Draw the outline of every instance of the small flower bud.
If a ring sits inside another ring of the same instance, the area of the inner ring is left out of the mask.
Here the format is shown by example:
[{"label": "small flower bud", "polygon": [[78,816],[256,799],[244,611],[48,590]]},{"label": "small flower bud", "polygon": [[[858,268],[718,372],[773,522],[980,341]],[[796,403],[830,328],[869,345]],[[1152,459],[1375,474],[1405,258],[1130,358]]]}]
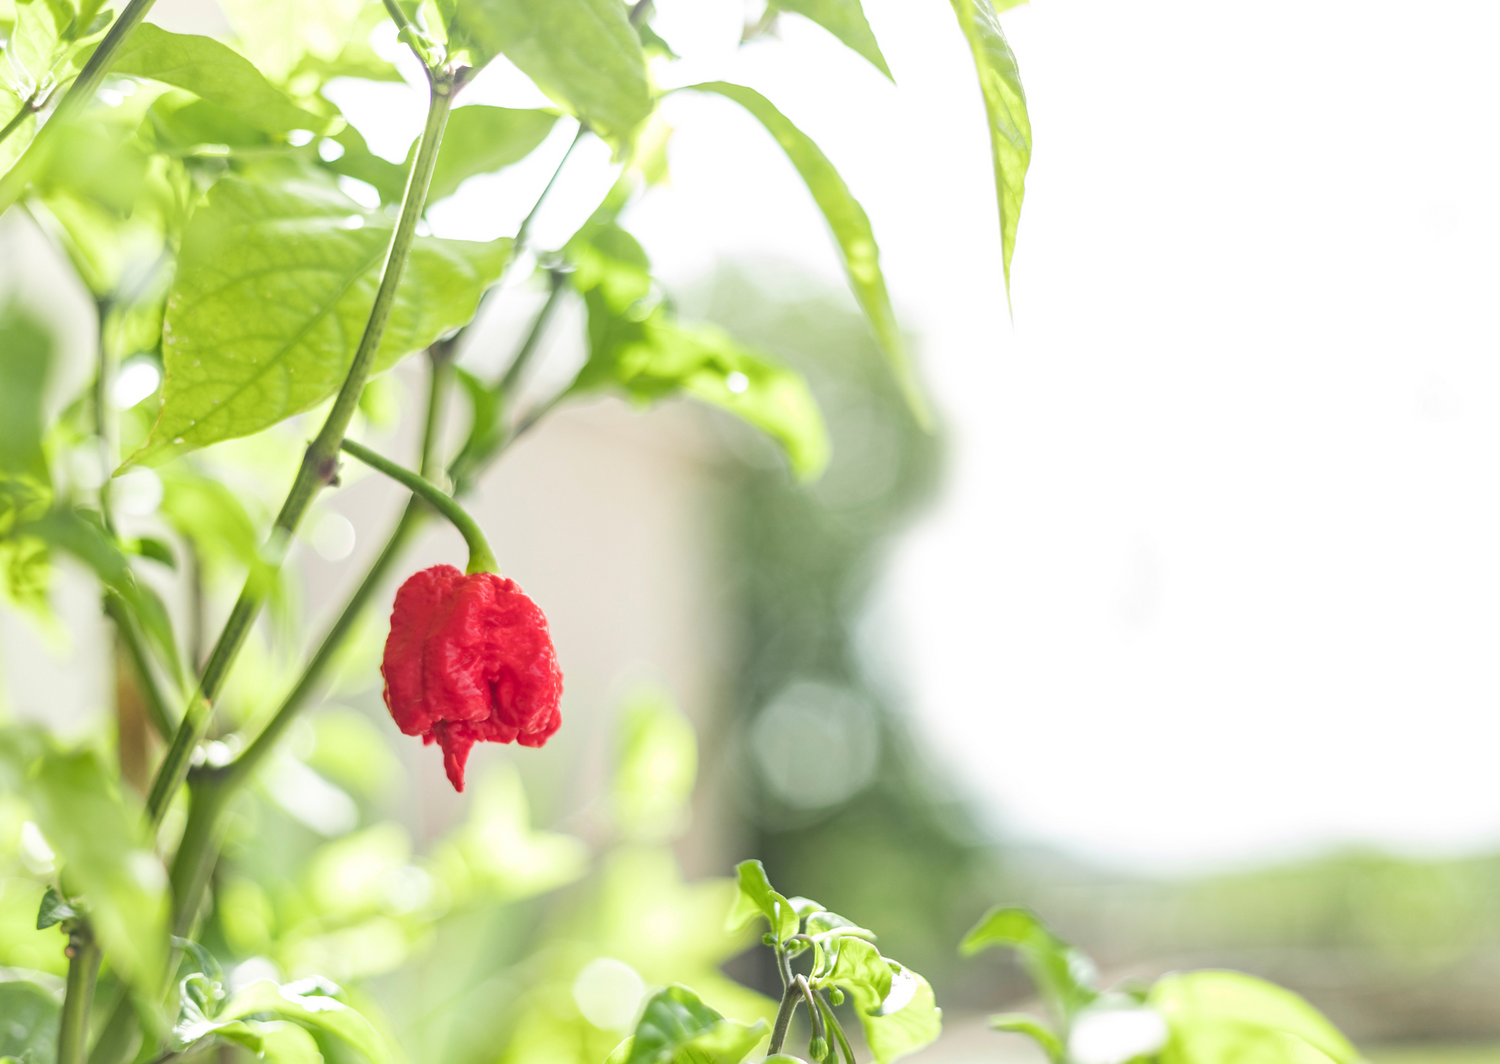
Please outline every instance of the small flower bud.
[{"label": "small flower bud", "polygon": [[837,987],[832,987],[829,992],[829,1000],[832,1005],[837,1006],[844,1004],[845,995],[841,989]]},{"label": "small flower bud", "polygon": [[820,1037],[814,1037],[809,1044],[809,1052],[812,1058],[816,1061],[823,1061],[827,1059],[831,1048],[826,1038]]}]

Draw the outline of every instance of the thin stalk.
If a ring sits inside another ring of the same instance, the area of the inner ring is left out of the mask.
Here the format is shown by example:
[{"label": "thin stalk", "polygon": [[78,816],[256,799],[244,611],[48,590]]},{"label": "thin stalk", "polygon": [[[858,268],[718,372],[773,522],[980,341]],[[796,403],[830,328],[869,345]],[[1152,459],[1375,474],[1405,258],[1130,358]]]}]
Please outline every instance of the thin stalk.
[{"label": "thin stalk", "polygon": [[80,919],[70,931],[67,952],[69,964],[57,1046],[57,1064],[85,1064],[88,1027],[94,989],[102,953],[87,922]]},{"label": "thin stalk", "polygon": [[120,48],[153,7],[155,0],[130,0],[88,59],[80,73],[65,93],[50,121],[41,129],[23,154],[0,180],[0,215],[10,208],[19,198],[48,148],[51,130],[68,122],[92,99]]},{"label": "thin stalk", "polygon": [[447,519],[462,535],[470,551],[467,573],[498,572],[498,564],[482,530],[472,516],[450,496],[416,473],[349,439],[342,441],[343,450],[407,488]]},{"label": "thin stalk", "polygon": [[803,1000],[801,989],[793,980],[786,985],[775,1020],[767,1054],[773,1056],[781,1052],[793,1016],[799,1003]]},{"label": "thin stalk", "polygon": [[104,608],[115,624],[135,671],[151,723],[163,741],[169,741],[176,732],[178,725],[151,667],[144,640],[129,610],[114,592],[105,592]]},{"label": "thin stalk", "polygon": [[827,1034],[821,1013],[818,1009],[811,988],[804,976],[798,975],[795,980],[806,1004],[813,1032],[813,1041],[822,1040],[826,1049],[823,1054],[809,1054],[820,1060],[826,1057]]},{"label": "thin stalk", "polygon": [[831,1007],[820,992],[814,994],[819,1010],[823,1015],[827,1028],[832,1031],[845,1064],[856,1064],[856,1059],[841,1025]]},{"label": "thin stalk", "polygon": [[23,101],[17,112],[0,130],[0,142],[2,142],[12,134],[22,123],[26,117],[36,112],[38,95],[34,93],[27,100]]},{"label": "thin stalk", "polygon": [[[337,476],[339,447],[355,411],[385,331],[425,199],[454,94],[464,74],[429,74],[431,89],[428,116],[404,198],[402,211],[387,254],[372,311],[349,371],[320,432],[305,453],[296,478],[277,518],[266,551],[272,570],[278,568],[293,534],[318,491]],[[213,698],[217,696],[261,606],[263,581],[248,579],[203,670],[197,695],[193,699],[156,776],[146,805],[153,827],[158,827],[170,802],[187,775],[192,752],[208,728]]]},{"label": "thin stalk", "polygon": [[549,295],[536,317],[525,341],[495,389],[506,397],[511,396],[539,346],[546,329],[560,302],[564,275],[561,271],[553,270],[549,272]]},{"label": "thin stalk", "polygon": [[525,245],[532,224],[553,188],[569,158],[578,144],[589,131],[588,126],[580,122],[579,128],[574,138],[566,150],[537,200],[521,224],[514,239],[510,261],[513,263]]}]

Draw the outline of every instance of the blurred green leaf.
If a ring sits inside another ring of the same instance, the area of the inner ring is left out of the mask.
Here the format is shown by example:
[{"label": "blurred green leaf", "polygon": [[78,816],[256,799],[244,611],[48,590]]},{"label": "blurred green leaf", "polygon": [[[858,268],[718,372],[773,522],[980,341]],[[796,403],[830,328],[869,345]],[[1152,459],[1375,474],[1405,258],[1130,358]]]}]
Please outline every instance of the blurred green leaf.
[{"label": "blurred green leaf", "polygon": [[1147,1000],[1167,1021],[1172,1036],[1158,1059],[1164,1064],[1317,1064],[1326,1059],[1338,1064],[1356,1064],[1362,1057],[1343,1034],[1301,996],[1274,984],[1239,972],[1210,970],[1166,975],[1153,986]]},{"label": "blurred green leaf", "polygon": [[402,164],[393,163],[371,152],[364,138],[353,125],[348,125],[331,139],[345,150],[340,158],[323,163],[332,172],[361,180],[373,186],[380,194],[384,203],[399,203],[403,197],[406,183],[406,167]]},{"label": "blurred green leaf", "polygon": [[70,905],[54,887],[49,885],[44,894],[38,912],[35,929],[41,930],[84,914],[83,910]]},{"label": "blurred green leaf", "polygon": [[477,68],[502,52],[549,96],[568,108],[597,134],[619,146],[648,115],[652,107],[641,43],[628,19],[626,6],[616,0],[459,0],[449,32],[449,50],[472,48]]},{"label": "blurred green leaf", "polygon": [[122,799],[115,781],[92,751],[66,753],[58,750],[49,738],[36,732],[13,729],[0,734],[0,777],[6,790],[23,795],[49,844],[63,859],[62,874],[70,892],[77,890],[88,900],[91,926],[114,966],[142,995],[155,995],[163,984],[168,911],[165,870],[153,852],[141,808]]},{"label": "blurred green leaf", "polygon": [[[363,211],[339,192],[300,181],[270,187],[228,177],[217,183],[187,229],[164,325],[165,392],[160,414],[149,441],[128,460],[158,463],[178,453],[225,439],[249,435],[316,405],[336,392],[362,336],[391,236],[388,217]],[[378,373],[472,318],[482,292],[498,278],[511,248],[508,238],[484,243],[418,237],[413,245],[374,369]]]},{"label": "blurred green leaf", "polygon": [[[829,444],[820,412],[804,379],[793,370],[738,345],[727,333],[713,325],[678,325],[663,306],[654,307],[643,320],[614,309],[602,286],[584,293],[589,316],[590,357],[570,388],[572,394],[615,388],[639,404],[649,404],[682,392],[731,413],[767,433],[782,446],[796,475],[803,480],[815,478],[828,463]],[[616,270],[606,276],[616,283],[623,274]]]},{"label": "blurred green leaf", "polygon": [[893,78],[861,6],[860,0],[773,0],[773,7],[801,15],[820,25],[852,50],[862,56],[889,78]]},{"label": "blurred green leaf", "polygon": [[1092,962],[1082,953],[1053,934],[1034,912],[1021,908],[997,906],[988,911],[965,936],[960,945],[960,952],[967,957],[995,946],[1005,946],[1016,950],[1024,967],[1058,1020],[1066,1022],[1078,1011],[1099,996],[1093,986],[1094,970]]},{"label": "blurred green leaf", "polygon": [[1052,1062],[1059,1062],[1063,1060],[1064,1047],[1058,1035],[1039,1018],[1024,1013],[1002,1013],[988,1017],[987,1022],[992,1029],[1025,1035],[1037,1043]]},{"label": "blurred green leaf", "polygon": [[153,79],[188,91],[227,110],[254,127],[270,133],[284,133],[299,129],[317,132],[327,127],[328,120],[299,108],[265,78],[251,62],[227,46],[206,36],[174,34],[147,22],[135,30],[120,49],[111,67],[113,73]]},{"label": "blurred green leaf", "polygon": [[744,107],[771,133],[800,174],[829,225],[837,243],[849,281],[915,417],[925,427],[931,427],[931,416],[914,372],[898,323],[895,318],[879,262],[879,252],[868,217],[832,164],[814,142],[783,115],[772,103],[754,89],[725,82],[711,82],[689,86],[695,90],[720,94]]},{"label": "blurred green leaf", "polygon": [[198,558],[211,575],[226,575],[239,580],[241,570],[246,570],[261,592],[269,591],[277,572],[261,555],[262,538],[238,495],[222,482],[201,474],[182,464],[177,464],[161,470],[163,493],[160,511],[177,532],[192,542]]},{"label": "blurred green leaf", "polygon": [[219,104],[182,91],[166,92],[153,103],[147,116],[159,150],[174,150],[184,152],[204,145],[221,145],[234,149],[254,149],[268,147],[272,142],[270,135],[233,111]]},{"label": "blurred green leaf", "polygon": [[653,995],[647,1003],[634,1033],[626,1064],[739,1064],[749,1052],[768,1032],[763,1020],[750,1025],[727,1019],[705,1004],[693,990],[675,983]]},{"label": "blurred green leaf", "polygon": [[[1032,132],[1017,63],[1000,26],[992,0],[950,0],[972,52],[987,113],[999,210],[1004,274],[1008,293],[1010,285],[1010,268],[1024,193],[1024,184],[1032,149]],[[1015,5],[1006,3],[1001,9]]]},{"label": "blurred green leaf", "polygon": [[61,1007],[55,996],[36,984],[20,980],[0,982],[0,1054],[35,1064],[52,1064],[56,1059]]},{"label": "blurred green leaf", "polygon": [[[544,110],[508,108],[482,105],[470,105],[453,109],[441,144],[428,195],[428,203],[435,202],[453,194],[464,181],[475,175],[494,172],[520,161],[545,140],[559,117]],[[406,167],[410,166],[418,145],[414,142],[408,153]]]},{"label": "blurred green leaf", "polygon": [[738,881],[738,892],[726,922],[726,927],[731,930],[739,929],[758,915],[765,916],[778,942],[783,942],[799,931],[800,919],[788,900],[771,887],[761,861],[747,859],[736,866]]},{"label": "blurred green leaf", "polygon": [[233,996],[218,1015],[219,1020],[239,1019],[266,1012],[326,1032],[357,1050],[372,1064],[391,1064],[390,1050],[365,1017],[331,994],[336,988],[320,980],[308,979],[279,986],[271,981],[260,981]]},{"label": "blurred green leaf", "polygon": [[253,64],[271,80],[282,83],[308,58],[333,63],[343,54],[366,0],[223,0],[222,7],[235,29],[240,47]]},{"label": "blurred green leaf", "polygon": [[611,788],[611,802],[614,818],[624,836],[634,841],[663,842],[675,837],[687,828],[691,815],[690,804],[697,771],[697,742],[693,726],[662,691],[638,693],[627,702],[621,718],[617,765]]},{"label": "blurred green leaf", "polygon": [[941,1032],[941,1011],[937,1009],[931,987],[923,977],[882,957],[873,945],[857,937],[840,939],[837,960],[831,973],[817,981],[820,986],[838,986],[847,991],[864,1030],[867,1043],[877,1062],[884,1064],[933,1042]]},{"label": "blurred green leaf", "polygon": [[[42,452],[43,414],[42,400],[52,364],[53,346],[51,336],[44,327],[15,306],[0,309],[0,477],[22,475],[45,480],[46,467]],[[7,530],[0,524],[0,534]]]},{"label": "blurred green leaf", "polygon": [[312,753],[306,760],[310,767],[344,787],[374,798],[402,777],[402,766],[379,728],[365,715],[354,710],[332,707],[320,710],[311,720],[316,740]]}]

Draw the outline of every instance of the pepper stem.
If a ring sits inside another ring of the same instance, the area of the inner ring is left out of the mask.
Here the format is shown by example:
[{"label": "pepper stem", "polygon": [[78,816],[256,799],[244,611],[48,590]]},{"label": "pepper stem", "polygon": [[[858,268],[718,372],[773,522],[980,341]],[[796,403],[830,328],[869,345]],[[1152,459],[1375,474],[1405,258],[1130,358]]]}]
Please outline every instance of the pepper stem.
[{"label": "pepper stem", "polygon": [[499,573],[499,566],[479,525],[467,511],[450,496],[416,473],[345,437],[341,445],[342,450],[401,484],[429,504],[443,516],[460,532],[469,548],[470,556],[466,572],[470,574],[482,572]]}]

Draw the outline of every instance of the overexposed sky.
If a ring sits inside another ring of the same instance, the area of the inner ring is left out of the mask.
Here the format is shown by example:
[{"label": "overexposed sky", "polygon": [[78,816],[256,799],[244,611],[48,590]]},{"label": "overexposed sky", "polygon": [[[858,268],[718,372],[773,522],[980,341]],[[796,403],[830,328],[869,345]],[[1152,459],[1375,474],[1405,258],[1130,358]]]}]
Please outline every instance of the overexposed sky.
[{"label": "overexposed sky", "polygon": [[[1500,338],[1496,317],[1500,71],[1491,54],[1500,11],[1484,2],[1231,4],[1042,0],[1003,16],[1027,84],[1037,144],[1014,266],[1014,325],[1005,308],[983,118],[972,68],[944,0],[865,0],[899,89],[811,24],[787,15],[780,41],[738,49],[739,0],[658,0],[657,28],[679,51],[704,57],[672,83],[722,77],[757,86],[823,145],[871,214],[902,323],[921,336],[922,365],[956,442],[944,502],[903,545],[884,595],[924,732],[1009,831],[1127,866],[1203,867],[1353,841],[1435,853],[1500,845],[1500,790],[1492,767],[1500,731]],[[636,207],[629,220],[667,279],[684,285],[725,257],[779,258],[836,281],[839,269],[815,207],[770,138],[726,100],[681,95],[668,100],[673,184]],[[433,218],[442,235],[485,237],[511,231],[551,165],[545,160],[471,183]],[[564,237],[610,179],[603,156],[573,170],[543,224]],[[527,104],[529,90],[499,66],[473,87],[470,102]],[[367,105],[392,115],[395,95]],[[359,123],[359,100],[339,100]]]}]

